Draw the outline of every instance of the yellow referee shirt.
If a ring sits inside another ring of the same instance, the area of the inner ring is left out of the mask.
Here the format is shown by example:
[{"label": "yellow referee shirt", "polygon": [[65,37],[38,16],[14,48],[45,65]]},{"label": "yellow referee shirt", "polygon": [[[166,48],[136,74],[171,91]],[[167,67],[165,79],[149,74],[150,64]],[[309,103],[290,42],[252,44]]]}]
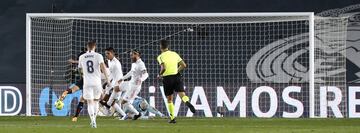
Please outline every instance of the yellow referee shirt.
[{"label": "yellow referee shirt", "polygon": [[176,75],[178,72],[178,63],[183,60],[182,59],[176,52],[168,50],[160,54],[157,58],[157,60],[160,65],[163,64],[164,64],[165,68],[165,72],[161,75],[163,76]]}]

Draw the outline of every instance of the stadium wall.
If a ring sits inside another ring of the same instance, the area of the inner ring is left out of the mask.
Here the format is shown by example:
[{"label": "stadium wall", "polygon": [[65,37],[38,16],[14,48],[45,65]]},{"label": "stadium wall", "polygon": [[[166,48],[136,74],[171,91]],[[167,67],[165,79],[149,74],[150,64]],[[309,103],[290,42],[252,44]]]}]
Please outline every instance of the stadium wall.
[{"label": "stadium wall", "polygon": [[[216,107],[224,105],[226,108],[236,114],[240,117],[245,117],[252,114],[247,114],[245,110],[252,110],[258,106],[255,105],[254,107],[247,109],[242,109],[248,107],[246,100],[250,100],[254,98],[258,98],[256,93],[254,97],[254,91],[251,91],[245,87],[240,87],[237,91],[235,90],[236,93],[227,93],[223,91],[224,87],[220,86],[216,87],[216,101],[209,99],[208,94],[213,94],[212,89],[205,89],[201,86],[197,86],[196,88],[189,90],[193,97],[201,101],[201,104],[196,105],[202,109],[205,116],[210,117],[214,117],[218,115],[216,112]],[[1,101],[0,104],[1,116],[8,115],[19,115],[25,113],[25,96],[26,92],[21,90],[25,90],[25,84],[1,84],[0,89],[0,97]],[[308,116],[308,112],[306,108],[303,108],[305,104],[308,104],[308,101],[303,99],[293,98],[296,100],[289,100],[290,98],[285,95],[288,91],[283,91],[290,89],[297,93],[305,93],[300,91],[296,91],[297,86],[291,86],[281,90],[281,94],[273,88],[269,91],[266,91],[266,93],[271,93],[271,100],[276,101],[275,105],[281,104],[285,104],[289,106],[296,106],[300,111],[298,110],[290,114],[282,112],[281,109],[276,108],[271,110],[277,110],[274,115],[282,115],[286,117],[304,117]],[[347,115],[350,118],[360,118],[360,84],[351,84],[348,87],[348,92],[349,114],[341,114],[344,116],[336,116],[339,117],[343,117]],[[149,96],[148,100],[159,108],[165,108],[164,105],[158,105],[163,103],[164,98],[156,99],[152,96]],[[43,105],[48,104],[49,95],[45,95],[48,93],[48,88],[44,88],[42,92],[44,94],[39,97],[39,99],[45,99],[40,101]],[[81,94],[79,92],[70,95],[65,101],[65,105],[70,105],[71,101],[77,100]],[[54,107],[51,111],[55,115],[59,115],[61,116],[69,114],[71,107],[69,107],[61,111],[56,111]],[[146,90],[154,93],[155,86],[151,86]],[[259,92],[265,92],[264,90],[265,86],[255,89]],[[40,115],[46,116],[48,112],[44,111],[40,111]],[[189,111],[185,114],[178,114],[180,115],[193,116]],[[178,96],[176,100],[176,105],[181,104]],[[52,95],[51,98],[54,99],[58,99],[57,95]],[[246,96],[241,94],[246,91]],[[259,115],[258,111],[255,115]],[[15,102],[14,98],[18,99]],[[154,99],[153,102],[149,99]],[[22,101],[22,104],[19,102]]]},{"label": "stadium wall", "polygon": [[[230,89],[223,86],[206,87],[199,85],[192,88],[188,88],[187,91],[191,97],[191,101],[196,103],[195,106],[198,110],[198,114],[192,114],[181,102],[181,101],[178,95],[175,99],[175,115],[190,117],[194,116],[213,117],[218,117],[221,115],[217,113],[217,106],[225,107],[226,111],[225,116],[250,117],[271,117],[298,118],[309,117],[309,102],[307,98],[308,94],[301,86],[294,85],[283,88],[275,88],[271,86],[260,86],[256,88],[248,88],[245,86],[240,86],[236,89]],[[349,84],[347,96],[342,95],[341,89],[330,86],[323,86],[321,90],[325,93],[332,93],[337,97],[328,100],[324,99],[320,100],[321,104],[331,103],[335,99],[340,99],[340,101],[330,104],[326,107],[320,108],[322,112],[329,112],[334,115],[335,118],[342,118],[346,117],[353,118],[360,118],[360,84]],[[46,116],[50,113],[55,116],[66,116],[71,114],[76,107],[73,104],[78,101],[81,95],[79,91],[75,93],[68,95],[64,101],[65,105],[63,110],[57,110],[53,106],[49,111],[44,108],[50,104],[50,102],[57,101],[59,94],[54,93],[49,96],[49,87],[43,88],[39,97],[39,104],[40,112],[34,115]],[[0,108],[2,110],[1,115],[16,115],[25,113],[25,105],[18,102],[20,101],[25,104],[25,92],[17,93],[16,92],[17,87],[25,88],[25,85],[13,85],[13,87],[5,86],[0,86],[1,105]],[[146,96],[142,96],[148,100],[151,105],[166,113],[166,108],[165,104],[166,98],[163,96],[156,96],[163,91],[162,86],[150,86],[146,87],[143,87],[143,93],[149,94]],[[340,111],[339,105],[345,102],[341,99],[348,100],[348,113],[345,114]],[[265,94],[268,95],[269,102],[265,103],[261,103],[255,102]],[[20,100],[14,103],[13,96],[4,96],[10,94],[3,90],[7,89],[16,93],[15,97]],[[14,105],[16,110],[20,107],[20,111],[16,113],[4,111],[5,108],[13,107]],[[6,97],[8,102],[7,105],[3,102]],[[319,117],[326,118],[328,114]],[[348,97],[348,99],[343,98]]]},{"label": "stadium wall", "polygon": [[11,116],[16,115],[25,114],[26,110],[25,99],[26,101],[26,84],[0,84],[0,116]]}]

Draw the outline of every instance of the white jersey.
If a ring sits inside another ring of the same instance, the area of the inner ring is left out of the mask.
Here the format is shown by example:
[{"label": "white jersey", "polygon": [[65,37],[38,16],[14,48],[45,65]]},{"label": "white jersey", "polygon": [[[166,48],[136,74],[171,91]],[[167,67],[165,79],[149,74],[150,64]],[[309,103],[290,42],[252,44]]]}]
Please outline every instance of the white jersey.
[{"label": "white jersey", "polygon": [[[131,75],[131,78],[130,83],[135,84],[136,84],[136,83],[139,79],[141,82],[145,80],[148,76],[147,72],[146,71],[146,67],[144,63],[141,59],[138,59],[136,62],[132,63],[130,72],[129,72],[122,78],[125,79],[126,79],[130,77]],[[144,73],[145,72],[147,73]]]},{"label": "white jersey", "polygon": [[[125,79],[131,77],[131,80],[129,81],[128,88],[125,93],[123,97],[124,100],[127,101],[132,101],[139,93],[141,89],[141,83],[148,78],[148,73],[146,72],[146,68],[144,62],[140,59],[139,58],[136,62],[132,63],[131,70],[122,78]],[[122,82],[122,84],[126,83],[127,82]]]},{"label": "white jersey", "polygon": [[115,58],[111,59],[113,60],[107,60],[108,62],[108,64],[110,72],[110,79],[111,79],[116,82],[120,80],[123,76],[122,68],[121,64],[119,60]]},{"label": "white jersey", "polygon": [[100,85],[101,87],[101,77],[100,64],[103,63],[104,63],[103,56],[100,54],[96,52],[92,51],[89,51],[79,57],[79,62],[78,67],[82,69],[84,82],[84,86],[96,86]]}]

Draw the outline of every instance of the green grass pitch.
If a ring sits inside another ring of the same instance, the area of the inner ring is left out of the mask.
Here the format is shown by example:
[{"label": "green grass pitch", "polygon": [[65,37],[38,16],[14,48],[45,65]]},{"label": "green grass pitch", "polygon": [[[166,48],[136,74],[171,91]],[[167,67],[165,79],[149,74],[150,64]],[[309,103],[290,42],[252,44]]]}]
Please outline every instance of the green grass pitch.
[{"label": "green grass pitch", "polygon": [[194,118],[177,118],[177,124],[168,124],[166,119],[139,120],[135,121],[129,120],[125,121],[121,121],[111,117],[99,117],[97,120],[98,128],[94,129],[90,128],[88,117],[80,117],[77,122],[71,122],[71,117],[34,117],[17,116],[13,117],[0,117],[0,132],[3,133],[101,133],[178,133],[238,133],[260,132],[269,133],[298,133],[302,132],[307,133],[315,133],[319,132],[326,133],[360,133],[360,119],[295,119],[273,118],[269,119],[249,118],[202,118],[198,117]]}]

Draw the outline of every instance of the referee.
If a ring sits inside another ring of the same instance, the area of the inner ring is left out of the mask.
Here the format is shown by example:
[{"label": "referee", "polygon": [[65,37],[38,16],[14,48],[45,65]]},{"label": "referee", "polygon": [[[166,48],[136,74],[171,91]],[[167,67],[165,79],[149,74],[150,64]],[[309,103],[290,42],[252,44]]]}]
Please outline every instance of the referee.
[{"label": "referee", "polygon": [[165,94],[167,98],[169,113],[170,111],[170,119],[169,123],[176,123],[174,112],[173,95],[174,91],[178,93],[184,103],[188,106],[192,113],[195,113],[195,109],[193,105],[189,102],[189,98],[185,93],[184,86],[181,78],[180,71],[187,67],[185,63],[182,59],[176,52],[172,51],[169,50],[169,44],[167,40],[161,40],[160,43],[161,54],[157,57],[157,60],[161,67],[159,78],[163,77],[162,78]]}]

